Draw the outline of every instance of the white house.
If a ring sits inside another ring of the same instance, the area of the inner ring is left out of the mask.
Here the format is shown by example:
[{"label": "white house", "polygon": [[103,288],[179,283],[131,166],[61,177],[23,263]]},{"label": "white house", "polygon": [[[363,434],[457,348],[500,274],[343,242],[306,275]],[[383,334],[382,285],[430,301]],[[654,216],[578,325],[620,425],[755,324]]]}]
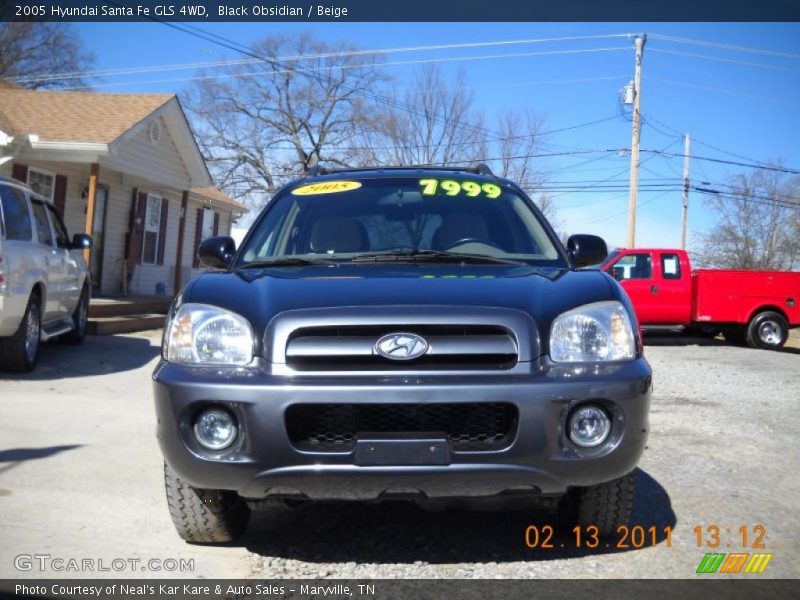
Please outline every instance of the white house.
[{"label": "white house", "polygon": [[111,94],[88,92],[35,91],[0,85],[0,174],[22,180],[55,203],[70,233],[86,232],[94,238],[94,247],[88,257],[95,295],[155,294],[162,286],[167,294],[173,294],[199,270],[197,247],[204,237],[229,234],[233,222],[245,209],[215,188],[178,99],[175,95]]}]

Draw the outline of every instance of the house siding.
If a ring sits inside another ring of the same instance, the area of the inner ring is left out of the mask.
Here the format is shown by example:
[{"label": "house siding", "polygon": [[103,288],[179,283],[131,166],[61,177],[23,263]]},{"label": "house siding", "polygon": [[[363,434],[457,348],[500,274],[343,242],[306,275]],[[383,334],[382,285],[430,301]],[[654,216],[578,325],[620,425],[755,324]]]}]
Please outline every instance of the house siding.
[{"label": "house siding", "polygon": [[150,142],[149,133],[149,127],[145,127],[134,136],[121,144],[114,155],[107,158],[103,161],[108,167],[140,177],[156,184],[161,185],[177,190],[189,189],[190,185],[190,175],[179,153],[172,137],[163,119],[159,119],[161,126],[161,134],[159,142],[155,144]]}]

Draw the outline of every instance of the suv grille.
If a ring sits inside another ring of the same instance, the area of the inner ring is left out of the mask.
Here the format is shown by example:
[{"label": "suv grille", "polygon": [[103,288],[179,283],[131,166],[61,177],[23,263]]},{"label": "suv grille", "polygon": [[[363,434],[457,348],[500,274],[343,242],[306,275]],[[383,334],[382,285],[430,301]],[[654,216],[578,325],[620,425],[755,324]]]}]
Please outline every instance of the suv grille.
[{"label": "suv grille", "polygon": [[[296,371],[403,371],[426,370],[493,370],[510,369],[516,365],[518,358],[517,340],[504,327],[484,325],[355,325],[342,327],[310,327],[298,329],[293,332],[286,345],[286,364]],[[429,344],[429,351],[417,359],[398,361],[385,358],[374,352],[375,344],[382,336],[399,332],[413,333],[422,336]]]},{"label": "suv grille", "polygon": [[352,450],[357,434],[369,432],[391,432],[416,433],[444,432],[449,440],[453,451],[489,451],[502,449],[509,444],[516,430],[517,410],[513,404],[496,402],[492,403],[389,404],[295,404],[287,409],[285,418],[287,433],[292,444],[300,450],[324,452],[346,452]]}]

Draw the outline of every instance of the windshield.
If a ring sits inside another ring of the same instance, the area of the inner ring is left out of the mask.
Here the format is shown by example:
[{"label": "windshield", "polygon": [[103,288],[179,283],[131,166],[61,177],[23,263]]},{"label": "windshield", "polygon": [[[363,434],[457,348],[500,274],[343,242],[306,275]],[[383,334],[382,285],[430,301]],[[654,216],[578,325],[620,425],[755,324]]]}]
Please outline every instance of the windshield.
[{"label": "windshield", "polygon": [[564,266],[564,261],[537,215],[520,195],[502,185],[457,177],[447,178],[423,177],[414,178],[347,179],[302,185],[278,196],[257,224],[239,255],[239,268],[256,263],[307,260],[345,262],[384,253],[423,254],[454,253],[554,266]]}]

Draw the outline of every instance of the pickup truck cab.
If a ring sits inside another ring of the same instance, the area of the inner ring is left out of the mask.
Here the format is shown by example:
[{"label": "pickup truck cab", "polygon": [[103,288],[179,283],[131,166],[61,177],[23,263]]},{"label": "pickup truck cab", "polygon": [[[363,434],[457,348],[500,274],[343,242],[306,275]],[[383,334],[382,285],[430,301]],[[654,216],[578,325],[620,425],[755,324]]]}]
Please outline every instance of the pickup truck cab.
[{"label": "pickup truck cab", "polygon": [[640,324],[644,329],[677,328],[712,333],[723,332],[728,339],[745,342],[754,347],[777,349],[784,345],[788,337],[789,329],[800,326],[800,273],[796,272],[702,269],[692,270],[688,255],[683,249],[640,249],[613,250],[601,268],[620,282],[632,301]]},{"label": "pickup truck cab", "polygon": [[91,237],[77,233],[71,242],[61,218],[53,205],[18,181],[0,177],[0,370],[17,371],[31,371],[37,362],[40,342],[56,338],[74,344],[82,344],[86,331],[88,306],[91,286],[88,271],[81,251],[91,247]]},{"label": "pickup truck cab", "polygon": [[188,542],[229,542],[244,531],[250,509],[326,500],[376,501],[399,498],[421,502],[476,502],[509,498],[560,506],[565,522],[592,528],[597,535],[610,535],[627,522],[633,506],[636,466],[647,440],[651,370],[643,355],[632,306],[621,286],[605,273],[579,268],[605,259],[606,244],[597,236],[574,235],[565,248],[534,203],[514,184],[485,170],[414,168],[333,171],[303,178],[280,189],[256,220],[238,250],[230,237],[214,237],[200,244],[200,259],[214,269],[191,280],[176,298],[166,321],[161,360],[153,373],[158,440],[164,457],[167,500],[176,531]]}]

